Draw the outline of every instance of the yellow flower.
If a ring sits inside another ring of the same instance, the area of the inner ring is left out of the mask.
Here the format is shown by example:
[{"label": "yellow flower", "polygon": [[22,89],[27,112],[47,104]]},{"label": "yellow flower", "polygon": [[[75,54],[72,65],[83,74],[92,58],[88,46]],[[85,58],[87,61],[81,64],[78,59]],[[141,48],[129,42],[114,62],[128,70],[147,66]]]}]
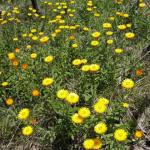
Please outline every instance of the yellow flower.
[{"label": "yellow flower", "polygon": [[61,29],[57,29],[56,28],[55,33],[60,33],[61,31]]},{"label": "yellow flower", "polygon": [[129,104],[127,103],[123,103],[123,107],[126,108],[130,107],[129,106]]},{"label": "yellow flower", "polygon": [[100,69],[100,65],[96,64],[91,64],[89,69],[91,72],[95,72],[99,70]]},{"label": "yellow flower", "polygon": [[46,16],[41,16],[42,19],[45,19]]},{"label": "yellow flower", "polygon": [[29,49],[33,46],[30,45],[27,45],[26,48]]},{"label": "yellow flower", "polygon": [[89,31],[89,28],[88,27],[84,27],[83,30],[85,31]]},{"label": "yellow flower", "polygon": [[78,115],[83,118],[88,118],[89,117],[91,113],[89,109],[90,108],[85,107],[81,107],[78,111]]},{"label": "yellow flower", "polygon": [[18,114],[18,119],[21,120],[25,120],[29,117],[30,113],[30,110],[27,108],[23,108],[25,109],[20,110]]},{"label": "yellow flower", "polygon": [[139,138],[143,137],[143,135],[144,135],[142,131],[138,130],[136,130],[135,134],[134,132],[134,137],[138,139]]},{"label": "yellow flower", "polygon": [[38,37],[36,36],[32,36],[32,40],[34,41],[38,40]]},{"label": "yellow flower", "polygon": [[32,9],[32,12],[36,14],[37,10],[36,9]]},{"label": "yellow flower", "polygon": [[52,33],[51,35],[53,38],[57,36],[57,34],[56,33]]},{"label": "yellow flower", "polygon": [[28,36],[31,37],[34,35],[31,33],[30,32]]},{"label": "yellow flower", "polygon": [[60,14],[65,14],[65,11],[60,11]]},{"label": "yellow flower", "polygon": [[77,48],[78,46],[78,45],[74,43],[73,45],[72,43],[72,48]]},{"label": "yellow flower", "polygon": [[121,30],[125,30],[126,29],[126,25],[118,25],[117,28]]},{"label": "yellow flower", "polygon": [[128,39],[133,39],[135,36],[135,34],[131,32],[129,32],[125,34],[125,37]]},{"label": "yellow flower", "polygon": [[94,140],[92,139],[86,139],[85,141],[84,139],[83,147],[87,150],[89,150],[93,148],[94,146]]},{"label": "yellow flower", "polygon": [[22,134],[26,136],[30,136],[33,132],[33,130],[32,126],[27,126],[22,129]]},{"label": "yellow flower", "polygon": [[44,58],[44,62],[49,63],[53,61],[54,57],[50,55],[51,56],[48,56]]},{"label": "yellow flower", "polygon": [[132,26],[132,25],[133,24],[129,23],[125,25],[129,28],[133,27]]},{"label": "yellow flower", "polygon": [[21,37],[27,37],[27,34],[25,33],[21,35],[23,36]]},{"label": "yellow flower", "polygon": [[2,85],[4,87],[6,87],[8,84],[8,82],[2,82],[1,86]]},{"label": "yellow flower", "polygon": [[92,11],[92,8],[87,8],[87,11]]},{"label": "yellow flower", "polygon": [[93,6],[93,4],[91,3],[87,3],[87,6]]},{"label": "yellow flower", "polygon": [[106,105],[99,103],[95,103],[93,107],[94,107],[95,112],[100,113],[104,113],[107,109]]},{"label": "yellow flower", "polygon": [[83,59],[82,58],[81,63],[86,64],[87,63],[87,59]]},{"label": "yellow flower", "polygon": [[65,22],[65,20],[59,20],[60,25],[61,24],[64,24]]},{"label": "yellow flower", "polygon": [[115,19],[115,17],[109,17],[109,20],[114,21]]},{"label": "yellow flower", "polygon": [[103,27],[104,29],[108,29],[112,28],[112,25],[109,23],[103,23]]},{"label": "yellow flower", "polygon": [[123,49],[117,48],[115,50],[116,55],[117,54],[121,54],[123,51]]},{"label": "yellow flower", "polygon": [[73,14],[69,14],[70,17],[73,17],[75,15]]},{"label": "yellow flower", "polygon": [[33,53],[29,56],[33,59],[35,59],[37,56],[37,54],[35,53]]},{"label": "yellow flower", "polygon": [[46,77],[48,78],[43,79],[42,84],[43,86],[47,86],[51,85],[54,81],[53,78]]},{"label": "yellow flower", "polygon": [[109,45],[113,44],[113,40],[109,39],[111,40],[107,40],[107,44]]},{"label": "yellow flower", "polygon": [[116,129],[114,133],[114,137],[116,140],[122,142],[120,141],[125,141],[126,140],[128,135],[126,131],[123,129]]},{"label": "yellow flower", "polygon": [[43,32],[39,32],[39,35],[43,35],[45,33]]},{"label": "yellow flower", "polygon": [[26,15],[30,16],[33,14],[29,13]]},{"label": "yellow flower", "polygon": [[82,61],[80,59],[76,59],[72,61],[72,64],[76,66],[77,66],[81,65]]},{"label": "yellow flower", "polygon": [[109,104],[109,100],[105,98],[99,98],[97,102],[98,103],[106,105]]},{"label": "yellow flower", "polygon": [[31,33],[34,33],[38,31],[35,29],[31,29]]},{"label": "yellow flower", "polygon": [[123,14],[123,17],[128,18],[129,16],[129,14]]},{"label": "yellow flower", "polygon": [[8,53],[8,58],[11,60],[15,59],[15,54],[13,53]]},{"label": "yellow flower", "polygon": [[106,35],[110,36],[114,34],[113,33],[112,31],[108,31],[107,30]]},{"label": "yellow flower", "polygon": [[91,41],[91,45],[94,46],[94,47],[99,45],[99,41]]},{"label": "yellow flower", "polygon": [[94,131],[98,134],[104,134],[107,130],[107,125],[103,122],[98,123],[94,128]]},{"label": "yellow flower", "polygon": [[92,37],[96,38],[100,37],[101,33],[99,32],[94,32],[93,34],[92,32]]},{"label": "yellow flower", "polygon": [[1,24],[5,24],[9,21],[5,20],[1,22]]},{"label": "yellow flower", "polygon": [[146,7],[146,5],[143,1],[142,3],[139,3],[139,7],[142,8]]},{"label": "yellow flower", "polygon": [[13,38],[13,41],[18,41],[18,38]]},{"label": "yellow flower", "polygon": [[79,113],[75,113],[74,116],[73,114],[71,118],[73,123],[79,124],[83,123],[84,119],[77,114]]},{"label": "yellow flower", "polygon": [[68,90],[66,90],[62,89],[57,92],[57,97],[60,99],[65,99],[69,94]]},{"label": "yellow flower", "polygon": [[43,36],[45,37],[40,38],[40,42],[43,43],[44,43],[48,42],[49,38],[48,36]]},{"label": "yellow flower", "polygon": [[95,18],[96,17],[99,17],[100,15],[100,13],[94,13]]},{"label": "yellow flower", "polygon": [[81,68],[82,71],[85,72],[89,71],[90,69],[90,65],[83,65]]},{"label": "yellow flower", "polygon": [[100,139],[96,138],[94,140],[93,138],[94,144],[95,145],[91,148],[94,150],[99,150],[102,146],[102,141]]},{"label": "yellow flower", "polygon": [[133,80],[131,79],[125,79],[124,81],[123,79],[121,86],[122,84],[122,87],[126,89],[130,89],[134,87],[135,84]]},{"label": "yellow flower", "polygon": [[75,36],[74,35],[70,35],[72,36],[69,36],[70,41],[71,40],[75,40]]},{"label": "yellow flower", "polygon": [[56,19],[61,19],[63,17],[59,15],[58,16],[57,14]]},{"label": "yellow flower", "polygon": [[66,101],[71,104],[74,104],[78,102],[79,100],[79,96],[75,93],[68,93],[70,94],[66,97]]},{"label": "yellow flower", "polygon": [[7,98],[5,102],[8,106],[13,105],[14,102],[12,98]]}]

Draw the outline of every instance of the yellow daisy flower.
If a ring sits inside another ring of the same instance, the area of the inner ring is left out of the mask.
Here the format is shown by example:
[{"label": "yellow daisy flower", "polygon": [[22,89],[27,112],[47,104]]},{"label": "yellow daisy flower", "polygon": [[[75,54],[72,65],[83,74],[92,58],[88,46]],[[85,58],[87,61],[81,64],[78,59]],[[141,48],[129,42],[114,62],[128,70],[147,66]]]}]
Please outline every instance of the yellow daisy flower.
[{"label": "yellow daisy flower", "polygon": [[46,78],[42,80],[42,84],[43,86],[47,86],[51,85],[54,81],[54,79],[52,78],[46,77],[48,78]]},{"label": "yellow daisy flower", "polygon": [[26,136],[30,136],[33,132],[33,130],[32,126],[27,126],[22,129],[22,134]]},{"label": "yellow daisy flower", "polygon": [[88,118],[89,117],[91,113],[89,109],[90,108],[85,107],[81,107],[78,111],[78,115],[83,118]]},{"label": "yellow daisy flower", "polygon": [[133,80],[131,79],[125,79],[124,81],[123,79],[121,86],[126,89],[130,89],[134,87],[135,84]]},{"label": "yellow daisy flower", "polygon": [[30,110],[27,108],[23,108],[23,109],[19,111],[18,115],[18,119],[21,120],[25,120],[29,117],[30,113]]},{"label": "yellow daisy flower", "polygon": [[74,116],[73,114],[71,118],[73,123],[79,124],[83,123],[84,119],[81,117],[80,117],[78,113],[75,113]]},{"label": "yellow daisy flower", "polygon": [[122,142],[120,141],[125,141],[126,140],[128,135],[126,131],[123,129],[116,129],[114,133],[114,137],[116,140]]},{"label": "yellow daisy flower", "polygon": [[62,89],[57,92],[57,97],[60,99],[65,99],[69,94],[68,90]]}]

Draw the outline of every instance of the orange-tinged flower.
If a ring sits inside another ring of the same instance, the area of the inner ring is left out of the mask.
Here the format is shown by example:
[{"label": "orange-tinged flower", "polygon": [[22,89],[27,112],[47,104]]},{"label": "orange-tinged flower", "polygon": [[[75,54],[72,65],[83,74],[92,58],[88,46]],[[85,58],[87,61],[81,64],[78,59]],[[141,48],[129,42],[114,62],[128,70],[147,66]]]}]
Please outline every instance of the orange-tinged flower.
[{"label": "orange-tinged flower", "polygon": [[96,138],[92,140],[94,141],[94,143],[93,150],[97,150],[101,149],[102,145],[102,141],[100,139]]},{"label": "orange-tinged flower", "polygon": [[22,63],[22,69],[26,70],[28,68],[28,64],[24,63],[23,65]]},{"label": "orange-tinged flower", "polygon": [[14,102],[12,98],[7,98],[5,102],[8,106],[13,105]]},{"label": "orange-tinged flower", "polygon": [[19,65],[19,61],[16,59],[15,58],[12,62],[12,65],[16,67]]},{"label": "orange-tinged flower", "polygon": [[32,96],[37,97],[41,94],[40,93],[39,90],[35,89],[33,89],[32,92]]},{"label": "orange-tinged flower", "polygon": [[18,49],[17,47],[15,50],[16,53],[19,53],[20,51],[19,47]]},{"label": "orange-tinged flower", "polygon": [[136,75],[139,76],[141,76],[143,73],[142,69],[137,69],[136,71]]},{"label": "orange-tinged flower", "polygon": [[143,137],[144,134],[143,133],[141,130],[136,130],[135,134],[134,132],[134,137],[138,139],[139,138]]}]

